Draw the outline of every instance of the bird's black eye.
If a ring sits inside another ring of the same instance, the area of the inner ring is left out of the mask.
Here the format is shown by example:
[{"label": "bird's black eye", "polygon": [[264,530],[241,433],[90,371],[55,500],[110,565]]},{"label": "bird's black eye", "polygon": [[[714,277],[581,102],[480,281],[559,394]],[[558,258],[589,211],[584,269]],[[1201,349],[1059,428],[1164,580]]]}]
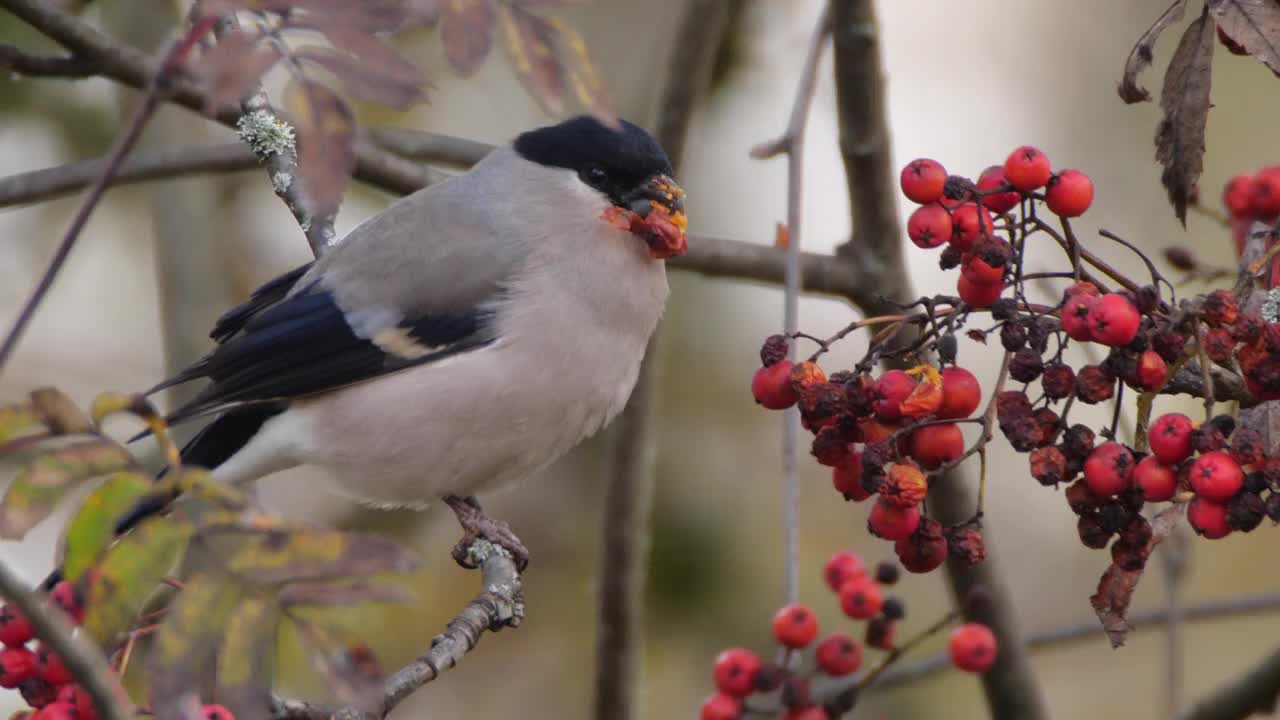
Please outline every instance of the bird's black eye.
[{"label": "bird's black eye", "polygon": [[598,166],[590,166],[585,173],[585,180],[594,187],[600,188],[608,182],[609,177],[607,172],[602,168]]}]

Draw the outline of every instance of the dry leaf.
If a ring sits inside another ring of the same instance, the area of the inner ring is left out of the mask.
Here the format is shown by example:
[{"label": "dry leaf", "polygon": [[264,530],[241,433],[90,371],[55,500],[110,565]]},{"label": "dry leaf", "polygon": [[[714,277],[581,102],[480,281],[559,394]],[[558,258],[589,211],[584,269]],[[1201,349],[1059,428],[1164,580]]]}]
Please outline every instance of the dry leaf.
[{"label": "dry leaf", "polygon": [[306,583],[292,584],[281,590],[278,599],[281,606],[286,608],[294,606],[351,606],[366,603],[404,603],[413,599],[413,593],[401,586],[380,583],[358,582],[346,582],[342,583]]},{"label": "dry leaf", "polygon": [[223,639],[228,622],[244,598],[244,587],[223,577],[200,574],[189,579],[169,607],[165,619],[156,633],[146,660],[146,674],[147,686],[156,720],[197,720],[201,718],[198,691],[206,680],[214,674],[217,645]]},{"label": "dry leaf", "polygon": [[270,717],[273,660],[280,616],[279,608],[269,595],[252,595],[242,598],[228,620],[218,652],[217,663],[217,687],[215,696],[220,704],[228,708],[236,720],[265,720]]},{"label": "dry leaf", "polygon": [[1119,95],[1125,102],[1130,104],[1149,100],[1150,96],[1149,92],[1138,84],[1138,75],[1151,64],[1154,45],[1159,36],[1168,26],[1182,18],[1187,4],[1187,0],[1176,0],[1139,39],[1127,58],[1122,80],[1118,88]]},{"label": "dry leaf", "polygon": [[444,4],[442,11],[442,37],[448,61],[460,76],[468,76],[475,72],[488,54],[493,42],[493,34],[496,18],[492,0],[451,0]]},{"label": "dry leaf", "polygon": [[[1132,628],[1126,618],[1133,595],[1144,569],[1126,570],[1113,562],[1100,578],[1096,593],[1089,599],[1113,647],[1117,648],[1124,644],[1127,634]],[[1179,504],[1163,510],[1151,520],[1152,535],[1142,552],[1142,560],[1146,560],[1157,545],[1163,541],[1182,518],[1186,506]]]},{"label": "dry leaf", "polygon": [[31,406],[41,422],[49,428],[51,434],[58,435],[89,433],[94,431],[93,423],[67,395],[53,387],[43,387],[30,392]]},{"label": "dry leaf", "polygon": [[308,80],[296,80],[287,86],[284,95],[285,106],[289,111],[297,132],[298,161],[310,214],[316,217],[326,217],[335,213],[339,207],[354,165],[355,120],[350,108],[342,98],[322,84]]},{"label": "dry leaf", "polygon": [[299,60],[313,63],[328,71],[341,82],[348,94],[357,98],[402,110],[407,109],[422,98],[421,83],[415,78],[406,80],[385,72],[375,65],[334,49],[320,46],[305,46],[294,49],[293,55]]},{"label": "dry leaf", "polygon": [[304,645],[310,653],[314,666],[325,678],[330,688],[341,703],[370,712],[380,709],[383,696],[384,674],[378,661],[367,644],[346,630],[323,627],[294,616],[290,616]]},{"label": "dry leaf", "polygon": [[565,86],[564,72],[556,55],[555,43],[555,31],[550,22],[517,7],[504,6],[500,7],[500,16],[512,65],[524,85],[547,113],[558,116],[562,111]]},{"label": "dry leaf", "polygon": [[1163,165],[1162,180],[1178,218],[1185,225],[1186,209],[1202,170],[1205,147],[1205,132],[1210,102],[1211,72],[1216,29],[1206,11],[1188,26],[1167,69],[1160,102],[1163,115],[1156,133],[1156,158]]},{"label": "dry leaf", "polygon": [[570,88],[579,102],[588,112],[607,125],[614,128],[619,127],[617,116],[610,108],[606,95],[602,76],[589,54],[585,41],[577,31],[561,22],[558,18],[551,18],[546,21],[557,31],[557,46],[558,54]]},{"label": "dry leaf", "polygon": [[1206,7],[1224,33],[1275,72],[1280,73],[1280,4],[1273,0],[1207,0]]},{"label": "dry leaf", "polygon": [[272,45],[261,43],[261,34],[239,30],[234,30],[221,36],[217,45],[192,60],[190,70],[206,88],[208,111],[214,112],[238,106],[241,100],[252,92],[263,76],[280,58],[280,52]]}]

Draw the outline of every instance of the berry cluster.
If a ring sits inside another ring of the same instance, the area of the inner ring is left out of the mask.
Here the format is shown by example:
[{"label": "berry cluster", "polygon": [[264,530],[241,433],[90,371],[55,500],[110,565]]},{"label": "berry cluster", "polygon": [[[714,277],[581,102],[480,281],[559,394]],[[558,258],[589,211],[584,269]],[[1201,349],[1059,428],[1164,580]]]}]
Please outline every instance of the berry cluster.
[{"label": "berry cluster", "polygon": [[892,542],[901,564],[910,572],[926,573],[940,566],[950,552],[973,565],[985,557],[983,538],[973,522],[946,528],[919,511],[929,487],[929,475],[938,474],[966,456],[965,440],[959,425],[976,411],[983,397],[977,378],[965,368],[922,365],[906,370],[889,370],[879,374],[841,372],[829,378],[812,360],[793,364],[785,358],[787,342],[784,336],[774,336],[766,340],[761,356],[765,365],[756,372],[751,387],[758,403],[777,410],[799,402],[803,426],[815,433],[811,451],[819,463],[832,468],[832,485],[847,500],[861,502],[878,495],[869,512],[867,526],[873,535]]},{"label": "berry cluster", "polygon": [[[815,613],[808,607],[796,604],[783,607],[773,616],[772,631],[776,643],[787,651],[781,664],[764,661],[749,649],[737,647],[724,650],[714,661],[713,676],[717,691],[703,702],[701,720],[736,720],[744,715],[744,701],[754,693],[780,690],[785,720],[826,720],[839,717],[852,708],[856,693],[846,692],[822,702],[811,693],[811,682],[815,676],[834,678],[850,676],[863,666],[864,647],[890,653],[899,647],[895,638],[897,625],[905,616],[905,606],[900,598],[885,595],[885,589],[895,584],[900,574],[896,565],[881,562],[872,572],[853,551],[839,551],[830,558],[822,571],[825,584],[837,595],[843,613],[851,619],[866,622],[861,641],[844,632],[831,633],[818,642],[819,628]],[[948,648],[955,667],[978,674],[989,669],[996,659],[996,641],[989,628],[971,622],[953,629]],[[796,669],[792,656],[814,645],[812,669]]]},{"label": "berry cluster", "polygon": [[[98,716],[94,701],[84,688],[76,683],[59,655],[35,638],[30,622],[13,605],[4,604],[0,608],[0,688],[17,689],[31,710],[18,711],[9,720],[95,720]],[[76,584],[63,580],[49,592],[48,601],[61,610],[77,626],[83,621],[85,610],[84,600]],[[234,720],[233,715],[223,705],[209,704],[202,708],[203,720]]]}]

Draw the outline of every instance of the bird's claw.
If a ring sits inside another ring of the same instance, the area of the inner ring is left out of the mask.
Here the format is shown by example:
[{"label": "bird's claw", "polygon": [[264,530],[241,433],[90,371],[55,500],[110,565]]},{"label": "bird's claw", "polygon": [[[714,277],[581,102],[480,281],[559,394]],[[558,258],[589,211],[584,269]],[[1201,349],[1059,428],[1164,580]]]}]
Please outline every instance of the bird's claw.
[{"label": "bird's claw", "polygon": [[477,565],[472,558],[470,550],[473,543],[478,539],[484,539],[508,551],[512,556],[518,570],[522,572],[527,568],[530,555],[528,549],[506,522],[489,518],[474,497],[461,498],[456,496],[445,497],[445,502],[453,511],[464,533],[462,537],[452,550],[452,556],[459,565],[468,569],[475,569]]}]

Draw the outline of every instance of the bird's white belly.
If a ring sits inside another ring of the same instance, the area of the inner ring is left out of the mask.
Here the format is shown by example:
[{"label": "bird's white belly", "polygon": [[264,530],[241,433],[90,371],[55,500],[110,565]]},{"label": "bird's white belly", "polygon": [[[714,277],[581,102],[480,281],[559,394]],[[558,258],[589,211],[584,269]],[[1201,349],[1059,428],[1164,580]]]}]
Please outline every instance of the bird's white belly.
[{"label": "bird's white belly", "polygon": [[307,446],[300,453],[307,461],[331,472],[341,491],[377,506],[422,506],[449,494],[470,495],[496,489],[538,472],[609,421],[622,408],[634,384],[640,358],[638,353],[620,363],[588,363],[565,367],[539,367],[509,345],[498,344],[297,403],[291,409],[307,427]]}]

